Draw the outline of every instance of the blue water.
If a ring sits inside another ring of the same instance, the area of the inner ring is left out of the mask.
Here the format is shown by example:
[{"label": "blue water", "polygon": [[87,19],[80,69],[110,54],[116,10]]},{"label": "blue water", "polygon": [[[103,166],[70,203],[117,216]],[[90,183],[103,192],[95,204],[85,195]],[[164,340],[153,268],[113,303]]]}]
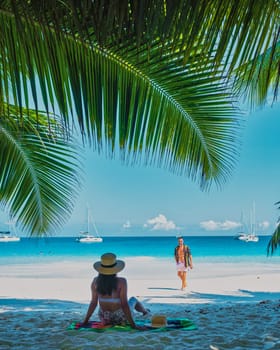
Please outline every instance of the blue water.
[{"label": "blue water", "polygon": [[[93,243],[89,244],[76,242],[75,237],[53,237],[49,238],[21,238],[21,242],[0,243],[0,264],[11,264],[36,262],[70,260],[79,259],[99,259],[100,255],[106,252],[114,252],[119,258],[134,257],[140,257],[173,258],[173,254],[177,241],[175,237],[103,237],[103,243]],[[248,243],[237,240],[232,237],[222,237],[218,236],[210,237],[200,236],[198,237],[189,237],[185,238],[185,242],[191,249],[192,254],[195,261],[206,262],[257,262],[280,263],[279,249],[272,257],[267,257],[266,250],[270,237],[261,235],[258,243],[249,242]]]}]

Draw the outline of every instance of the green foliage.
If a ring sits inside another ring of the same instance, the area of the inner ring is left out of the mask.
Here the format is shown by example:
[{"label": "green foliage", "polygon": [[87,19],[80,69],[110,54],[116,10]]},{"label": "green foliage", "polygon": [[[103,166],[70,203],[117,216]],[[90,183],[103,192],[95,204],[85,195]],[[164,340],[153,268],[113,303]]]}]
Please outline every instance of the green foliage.
[{"label": "green foliage", "polygon": [[16,219],[17,225],[23,230],[28,229],[28,234],[37,236],[53,233],[60,228],[72,212],[74,201],[78,194],[79,182],[78,176],[79,168],[76,158],[78,150],[65,138],[58,125],[52,120],[47,121],[43,114],[36,116],[29,113],[29,118],[19,118],[12,112],[17,112],[17,108],[9,106],[9,117],[0,117],[0,200],[2,208],[9,212],[12,219]]},{"label": "green foliage", "polygon": [[[58,113],[60,117],[57,122],[69,139],[78,128],[84,141],[92,145],[94,150],[103,151],[110,156],[119,153],[124,164],[140,163],[165,167],[174,173],[186,176],[199,183],[201,189],[208,189],[213,182],[220,187],[229,177],[237,159],[240,142],[241,116],[236,103],[242,95],[257,105],[265,102],[269,91],[273,89],[276,99],[279,85],[279,24],[280,8],[278,0],[267,0],[265,7],[262,0],[225,0],[173,1],[168,0],[64,1],[7,0],[0,2],[0,113],[3,117],[0,121],[0,125],[7,135],[13,132],[2,120],[12,117],[7,106],[17,106],[16,119],[25,125],[31,112],[37,117],[41,109],[49,116]],[[61,157],[57,163],[48,160],[49,169],[33,159],[35,172],[40,173],[41,166],[51,179],[53,171],[62,174],[60,180],[66,184],[65,203],[59,203],[54,189],[48,190],[50,211],[55,214],[58,203],[61,215],[55,218],[53,214],[33,224],[31,231],[48,232],[48,225],[57,225],[62,215],[69,213],[70,208],[65,205],[75,187],[72,171],[72,147],[67,148],[67,139],[59,142],[61,133],[55,143],[50,143],[34,128],[23,127],[21,141],[37,147],[42,139],[49,148],[57,149]],[[26,199],[25,204],[30,209],[25,216],[19,212],[26,194],[20,185],[16,190],[21,199],[13,214],[27,227],[36,206],[41,207],[40,196]],[[12,192],[4,189],[2,202],[9,204],[14,201]],[[40,195],[46,191],[47,181],[39,181]],[[12,159],[8,159],[0,169],[5,174]],[[23,162],[22,169],[29,164]],[[67,153],[70,158],[62,159]]]},{"label": "green foliage", "polygon": [[[276,228],[271,238],[267,247],[267,255],[273,255],[275,251],[280,244],[280,219],[279,217],[278,222]],[[280,205],[280,201],[276,203],[276,205]],[[280,206],[277,208],[280,209]]]}]

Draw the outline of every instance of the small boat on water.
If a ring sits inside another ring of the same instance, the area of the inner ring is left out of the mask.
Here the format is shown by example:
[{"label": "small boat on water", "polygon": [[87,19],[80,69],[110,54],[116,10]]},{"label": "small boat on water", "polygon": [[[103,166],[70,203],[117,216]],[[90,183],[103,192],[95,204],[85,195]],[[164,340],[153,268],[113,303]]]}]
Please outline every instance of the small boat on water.
[{"label": "small boat on water", "polygon": [[78,241],[81,243],[98,243],[103,242],[103,241],[102,237],[96,237],[83,232],[81,232],[80,235],[80,237],[78,237]]},{"label": "small boat on water", "polygon": [[259,241],[259,237],[255,234],[255,205],[253,206],[253,210],[251,213],[250,228],[251,229],[246,231],[249,233],[245,233],[247,232],[243,230],[244,224],[243,219],[243,215],[242,218],[242,231],[238,234],[236,238],[242,241],[247,242],[255,242],[255,243]]},{"label": "small boat on water", "polygon": [[237,239],[242,240],[240,241],[251,242],[257,242],[259,241],[259,237],[257,236],[253,233],[250,234],[242,233],[238,235]]},{"label": "small boat on water", "polygon": [[0,242],[18,242],[20,241],[20,237],[13,235],[12,236],[10,231],[0,231]]},{"label": "small boat on water", "polygon": [[[88,209],[87,214],[87,230],[85,231],[81,231],[80,234],[80,236],[75,240],[81,243],[99,243],[103,242],[103,238],[99,236],[97,229],[95,225],[92,221],[90,217],[90,214]],[[90,231],[90,223],[92,222],[92,226],[93,226],[95,231],[95,235],[91,234]]]}]

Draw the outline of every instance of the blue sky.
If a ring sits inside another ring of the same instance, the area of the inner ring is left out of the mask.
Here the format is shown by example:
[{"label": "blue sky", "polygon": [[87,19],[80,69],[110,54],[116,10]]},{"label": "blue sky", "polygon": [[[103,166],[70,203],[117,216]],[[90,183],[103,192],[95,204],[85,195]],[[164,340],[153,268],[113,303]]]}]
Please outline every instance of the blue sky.
[{"label": "blue sky", "polygon": [[[118,159],[110,160],[91,151],[86,152],[85,171],[85,181],[71,218],[59,235],[72,236],[78,235],[80,230],[86,229],[86,208],[89,207],[100,235],[160,235],[233,235],[238,232],[242,213],[245,223],[249,225],[251,211],[255,202],[256,225],[258,234],[272,234],[277,220],[280,214],[274,202],[280,201],[280,166],[279,161],[280,139],[279,135],[280,127],[280,103],[253,112],[246,116],[246,122],[242,139],[243,143],[238,161],[232,176],[220,191],[214,185],[209,192],[202,192],[197,184],[185,177],[174,175],[166,170],[153,167],[136,166],[130,167],[122,165]],[[5,222],[5,217],[3,212],[0,216],[0,221]]]},{"label": "blue sky", "polygon": [[247,114],[242,140],[243,143],[238,161],[232,176],[221,190],[213,186],[209,192],[201,192],[199,186],[187,178],[175,175],[163,169],[140,166],[129,167],[122,165],[119,160],[110,160],[91,152],[87,152],[85,172],[86,174],[85,183],[73,215],[63,231],[64,235],[73,235],[77,234],[86,217],[86,206],[89,206],[100,234],[104,236],[113,234],[118,235],[176,235],[180,233],[184,235],[233,235],[237,233],[243,216],[245,224],[249,225],[252,210],[255,205],[256,228],[258,234],[272,234],[280,213],[274,203],[280,200],[280,166],[279,161],[280,139],[279,135],[280,127],[280,104],[278,103]]}]

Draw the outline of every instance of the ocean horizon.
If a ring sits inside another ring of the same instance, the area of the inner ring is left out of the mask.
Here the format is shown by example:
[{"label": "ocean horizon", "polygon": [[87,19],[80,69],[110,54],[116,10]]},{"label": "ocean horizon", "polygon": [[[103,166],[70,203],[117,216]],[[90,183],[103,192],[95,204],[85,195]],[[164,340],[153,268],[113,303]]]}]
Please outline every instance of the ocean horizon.
[{"label": "ocean horizon", "polygon": [[[152,236],[147,237],[137,236],[114,236],[103,236],[103,243],[78,243],[75,236],[68,237],[48,237],[40,238],[22,237],[19,242],[0,243],[0,264],[17,264],[21,263],[69,260],[99,259],[102,254],[106,252],[114,252],[118,257],[123,259],[130,258],[140,258],[147,257],[161,259],[174,259],[174,250],[178,240],[173,236]],[[211,263],[218,262],[243,262],[247,261],[251,263],[261,262],[262,263],[280,263],[279,251],[277,250],[273,256],[267,256],[267,246],[271,236],[259,236],[259,242],[243,242],[237,239],[233,236],[189,236],[185,238],[185,244],[189,245],[193,256],[194,262],[207,262]]]}]

